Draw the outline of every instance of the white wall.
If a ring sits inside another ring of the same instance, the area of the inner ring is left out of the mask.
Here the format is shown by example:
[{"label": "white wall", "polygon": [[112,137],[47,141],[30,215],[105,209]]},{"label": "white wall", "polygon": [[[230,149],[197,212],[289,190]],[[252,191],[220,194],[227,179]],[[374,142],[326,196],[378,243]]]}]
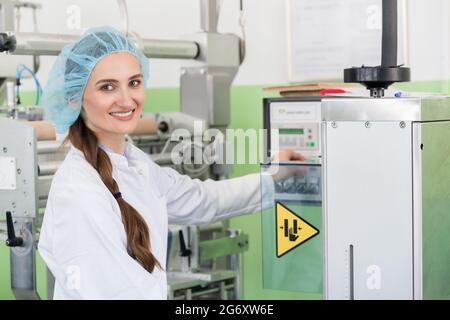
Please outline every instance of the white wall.
[{"label": "white wall", "polygon": [[[263,84],[284,83],[288,81],[287,59],[286,6],[288,0],[244,0],[244,8],[246,12],[247,57],[235,80],[235,84]],[[449,61],[449,5],[447,0],[407,0],[409,7],[409,59],[413,80],[437,80],[450,78]],[[128,0],[130,28],[145,38],[168,39],[181,39],[182,35],[198,32],[200,28],[200,17],[199,0]],[[34,0],[43,6],[38,15],[39,31],[49,33],[63,33],[76,34],[91,26],[108,24],[121,28],[118,4],[113,0],[99,0],[95,1],[85,0]],[[151,87],[178,86],[180,61],[153,59],[151,63]],[[240,34],[238,22],[239,12],[239,0],[223,0],[219,26],[219,31]],[[44,85],[54,57],[42,57],[41,71],[37,74]],[[76,24],[67,11],[74,4],[80,9],[80,29],[73,29]],[[22,31],[31,31],[31,16],[24,11],[22,18]],[[34,88],[30,81],[26,88]]]},{"label": "white wall", "polygon": [[450,26],[448,21],[450,16],[450,5],[448,0],[408,0],[409,4],[409,54],[412,76],[413,80],[450,80],[450,74],[449,61],[450,59],[449,51],[450,45]]}]

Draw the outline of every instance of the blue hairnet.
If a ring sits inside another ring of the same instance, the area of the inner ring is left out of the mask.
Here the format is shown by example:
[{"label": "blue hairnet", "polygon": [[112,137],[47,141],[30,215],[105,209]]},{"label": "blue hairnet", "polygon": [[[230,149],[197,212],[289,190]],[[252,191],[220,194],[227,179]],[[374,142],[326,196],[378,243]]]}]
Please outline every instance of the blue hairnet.
[{"label": "blue hairnet", "polygon": [[112,27],[98,27],[87,30],[78,41],[65,46],[57,58],[49,74],[48,80],[43,92],[42,100],[46,118],[54,123],[57,133],[64,133],[76,121],[79,116],[81,111],[83,94],[90,75],[97,63],[103,58],[113,53],[120,52],[128,52],[136,57],[139,62],[145,86],[149,76],[149,69],[148,60],[142,52],[135,46],[134,42]]}]

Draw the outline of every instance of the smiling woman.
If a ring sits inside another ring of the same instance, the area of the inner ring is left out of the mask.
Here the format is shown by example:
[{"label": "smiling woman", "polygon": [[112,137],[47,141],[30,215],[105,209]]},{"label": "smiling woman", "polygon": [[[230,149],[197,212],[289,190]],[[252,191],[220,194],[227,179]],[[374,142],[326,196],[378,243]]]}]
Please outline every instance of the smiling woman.
[{"label": "smiling woman", "polygon": [[[144,100],[145,82],[148,78],[148,63],[146,57],[136,49],[131,41],[112,28],[105,27],[92,29],[85,34],[78,42],[65,47],[59,56],[51,72],[44,94],[43,102],[47,117],[53,121],[59,134],[69,128],[69,133],[64,143],[70,141],[73,147],[66,160],[71,158],[71,154],[76,153],[83,156],[85,160],[97,173],[104,185],[116,201],[126,234],[125,252],[139,263],[145,271],[152,272],[156,266],[161,269],[161,265],[151,251],[149,227],[143,216],[123,198],[113,174],[113,165],[106,149],[119,154],[124,154],[125,146],[125,136],[136,128]],[[74,255],[81,249],[79,235],[75,232],[75,244],[65,246],[66,255],[55,255],[58,251],[53,249],[53,240],[54,232],[50,233],[54,222],[64,217],[62,209],[56,216],[52,212],[59,198],[54,195],[70,188],[57,188],[57,174],[50,190],[48,205],[39,243],[41,254],[54,273],[58,284],[64,277],[60,269],[55,266],[58,258]],[[67,287],[55,285],[55,297],[71,297],[75,292],[64,292]],[[74,265],[66,266],[66,270],[81,270],[82,261]],[[68,220],[66,216],[60,223],[64,226],[70,221],[76,226],[80,221]],[[64,175],[64,164],[58,172],[60,176]],[[90,187],[88,183],[82,187]],[[84,288],[88,287],[84,280]]]},{"label": "smiling woman", "polygon": [[[73,145],[54,176],[49,194],[39,242],[40,254],[55,277],[54,299],[167,299],[166,265],[168,224],[206,224],[241,214],[261,211],[261,196],[271,205],[273,197],[273,179],[270,174],[261,178],[259,174],[219,181],[191,179],[168,167],[160,168],[141,150],[125,141],[125,136],[136,128],[143,106],[145,85],[148,78],[148,60],[134,45],[132,41],[114,29],[108,27],[89,30],[79,41],[64,48],[51,71],[44,93],[43,103],[47,118],[55,124],[58,133],[68,132],[67,140]],[[293,153],[281,153],[280,161],[295,157]],[[261,194],[260,183],[265,185]]]},{"label": "smiling woman", "polygon": [[[152,272],[155,266],[161,268],[161,266],[151,251],[148,225],[137,210],[126,201],[122,196],[117,183],[113,176],[113,166],[104,148],[121,155],[125,153],[125,135],[134,131],[139,119],[145,95],[142,83],[142,76],[141,65],[135,56],[129,52],[113,51],[108,55],[102,57],[93,68],[85,85],[82,100],[81,116],[70,127],[67,139],[78,149],[82,151],[87,162],[96,169],[102,181],[117,201],[127,237],[127,250],[147,271]],[[76,68],[67,68],[65,73],[67,77]],[[106,32],[99,31],[94,35],[98,37],[104,36]],[[67,65],[73,65],[68,61]],[[109,31],[106,35],[111,36]]]}]

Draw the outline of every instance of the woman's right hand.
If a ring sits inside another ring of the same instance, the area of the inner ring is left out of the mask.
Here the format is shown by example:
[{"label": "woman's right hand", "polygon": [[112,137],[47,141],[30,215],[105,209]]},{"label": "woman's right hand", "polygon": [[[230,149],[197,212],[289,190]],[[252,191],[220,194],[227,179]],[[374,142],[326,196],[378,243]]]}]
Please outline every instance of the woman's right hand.
[{"label": "woman's right hand", "polygon": [[282,165],[276,164],[278,163],[290,161],[305,161],[306,157],[302,154],[294,150],[290,149],[281,149],[274,157],[271,167],[268,171],[272,176],[275,182],[283,181],[292,175],[300,172],[304,172],[306,168],[297,166]]}]

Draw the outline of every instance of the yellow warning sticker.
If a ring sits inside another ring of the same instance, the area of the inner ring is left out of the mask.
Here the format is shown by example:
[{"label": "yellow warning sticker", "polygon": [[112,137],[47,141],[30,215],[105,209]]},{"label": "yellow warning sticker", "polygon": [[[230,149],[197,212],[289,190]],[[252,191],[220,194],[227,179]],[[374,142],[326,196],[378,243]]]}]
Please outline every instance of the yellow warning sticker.
[{"label": "yellow warning sticker", "polygon": [[300,217],[292,211],[279,202],[276,202],[276,253],[278,258],[289,252],[301,244],[319,234],[319,230]]}]

